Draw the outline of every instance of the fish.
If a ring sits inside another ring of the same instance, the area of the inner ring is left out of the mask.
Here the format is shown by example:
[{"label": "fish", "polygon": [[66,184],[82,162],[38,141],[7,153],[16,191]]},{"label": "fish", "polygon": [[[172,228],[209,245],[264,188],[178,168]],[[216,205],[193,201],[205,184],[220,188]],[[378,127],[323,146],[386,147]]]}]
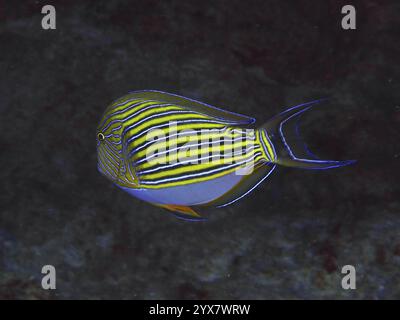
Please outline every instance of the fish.
[{"label": "fish", "polygon": [[198,212],[207,207],[223,208],[237,202],[249,194],[272,174],[277,166],[319,170],[337,168],[352,164],[356,160],[321,160],[311,153],[299,134],[298,121],[301,114],[321,103],[324,99],[316,100],[291,107],[275,116],[260,126],[256,126],[254,118],[222,109],[193,99],[170,93],[154,90],[142,90],[131,92],[116,100],[107,107],[97,127],[97,167],[100,173],[125,192],[139,199],[173,212],[179,218],[192,221],[202,221],[206,219]]}]

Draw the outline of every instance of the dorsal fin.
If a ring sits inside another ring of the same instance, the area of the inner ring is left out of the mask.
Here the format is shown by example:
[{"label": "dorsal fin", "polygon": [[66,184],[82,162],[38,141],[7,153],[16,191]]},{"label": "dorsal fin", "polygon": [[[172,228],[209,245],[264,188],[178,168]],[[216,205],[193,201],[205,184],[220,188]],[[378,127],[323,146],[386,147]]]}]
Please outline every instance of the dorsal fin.
[{"label": "dorsal fin", "polygon": [[144,90],[142,91],[136,91],[129,93],[126,97],[150,100],[155,100],[178,105],[189,109],[209,116],[218,119],[229,122],[233,125],[247,125],[251,124],[255,122],[254,118],[221,109],[195,100],[174,94],[164,92],[155,90]]},{"label": "dorsal fin", "polygon": [[207,206],[224,207],[234,203],[249,194],[254,189],[272,173],[276,166],[275,164],[266,162],[260,162],[254,169],[252,173],[248,175],[244,175],[243,177],[237,185],[220,197],[215,200],[203,205]]}]

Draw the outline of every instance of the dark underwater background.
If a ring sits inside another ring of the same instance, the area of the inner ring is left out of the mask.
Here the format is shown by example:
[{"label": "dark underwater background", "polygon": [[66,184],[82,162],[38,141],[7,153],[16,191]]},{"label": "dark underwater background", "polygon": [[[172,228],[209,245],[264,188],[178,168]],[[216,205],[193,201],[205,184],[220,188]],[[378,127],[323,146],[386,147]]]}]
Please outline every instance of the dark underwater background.
[{"label": "dark underwater background", "polygon": [[[400,2],[371,0],[359,1],[176,1],[0,1],[0,299],[400,299],[400,198],[399,186],[400,134]],[[290,106],[325,97],[331,99],[302,117],[302,131],[310,149],[324,159],[358,159],[355,165],[327,171],[311,171],[281,167],[250,195],[230,207],[206,210],[208,221],[197,223],[178,220],[168,212],[131,197],[114,186],[97,172],[96,127],[106,106],[130,90],[156,89],[179,94],[255,117],[260,124]],[[48,291],[41,289],[42,265],[53,264],[57,271],[57,290]],[[53,4],[57,11],[57,30],[43,30],[41,9],[44,4]],[[344,4],[353,4],[357,11],[357,30],[343,30],[341,9]],[[356,266],[357,290],[342,290],[341,267],[348,264]]]}]

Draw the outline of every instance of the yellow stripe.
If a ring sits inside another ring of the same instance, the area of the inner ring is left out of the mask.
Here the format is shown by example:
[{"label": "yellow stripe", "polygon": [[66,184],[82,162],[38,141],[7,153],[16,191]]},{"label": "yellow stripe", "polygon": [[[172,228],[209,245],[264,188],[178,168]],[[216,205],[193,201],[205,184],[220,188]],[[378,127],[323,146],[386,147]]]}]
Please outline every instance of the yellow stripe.
[{"label": "yellow stripe", "polygon": [[124,128],[126,128],[131,125],[149,116],[151,116],[161,112],[172,111],[177,110],[175,111],[179,111],[183,109],[182,108],[178,106],[165,106],[161,107],[156,107],[140,113],[136,116],[132,118],[127,121],[123,122]]},{"label": "yellow stripe", "polygon": [[178,168],[174,169],[169,169],[163,170],[153,173],[146,174],[141,176],[141,179],[145,180],[149,180],[153,181],[161,178],[165,178],[169,176],[176,176],[181,174],[190,173],[194,173],[208,169],[214,169],[219,166],[225,164],[234,164],[234,163],[252,156],[256,151],[253,150],[249,152],[240,156],[236,156],[224,159],[223,158],[216,160],[210,159],[210,162],[206,163],[192,164],[188,164]]},{"label": "yellow stripe", "polygon": [[[128,107],[133,104],[141,102],[140,98],[136,100],[130,101],[118,107],[116,107],[114,106],[118,104],[118,102],[113,103],[107,106],[103,116],[103,118],[112,113],[115,112],[123,110],[123,109]],[[122,102],[122,99],[118,100]]]},{"label": "yellow stripe", "polygon": [[[122,102],[126,100],[130,100],[126,98],[122,98],[124,99],[120,99],[113,103],[112,103],[110,107],[111,107],[113,112],[118,111],[120,111],[124,109],[125,108],[129,107],[129,106],[140,102],[144,100],[140,99],[136,99],[131,101],[128,101],[125,103]],[[117,107],[114,107],[119,104],[122,103],[123,103],[123,104]],[[150,103],[152,103],[151,101]]]},{"label": "yellow stripe", "polygon": [[[165,116],[161,116],[158,118],[153,119],[146,122],[128,131],[127,135],[126,133],[126,138],[128,139],[133,136],[140,133],[146,129],[147,129],[160,124],[166,123],[166,124],[175,122],[176,120],[203,119],[208,119],[208,117],[204,115],[198,114],[194,114],[188,113],[190,114],[177,114]],[[134,143],[136,142],[138,141],[134,141]]]},{"label": "yellow stripe", "polygon": [[[185,130],[207,129],[221,129],[225,127],[225,125],[224,124],[212,123],[191,123],[187,124],[178,124],[176,127],[176,131],[179,132]],[[128,153],[130,153],[134,148],[142,145],[147,142],[149,142],[147,135],[147,134],[144,135],[135,139],[136,140],[132,141],[128,147]],[[160,135],[167,136],[170,134],[170,127],[167,127],[163,128],[157,128],[156,130],[160,132]]]},{"label": "yellow stripe", "polygon": [[[117,166],[114,162],[114,161],[109,158],[108,155],[107,151],[103,148],[102,151],[102,155],[100,152],[99,156],[101,161],[103,165],[106,170],[112,170],[112,171],[116,176],[117,172],[118,164]],[[105,159],[105,158],[109,160],[109,161],[108,163]],[[112,166],[109,162],[110,162],[115,166]],[[104,155],[105,153],[105,157]],[[115,167],[117,168],[114,168]]]},{"label": "yellow stripe", "polygon": [[[213,154],[219,154],[222,156],[228,151],[234,153],[236,149],[245,147],[246,148],[252,145],[248,143],[250,142],[246,140],[244,141],[239,141],[231,145],[223,146],[219,145],[215,145],[210,147],[209,145],[201,146],[192,151],[188,145],[186,148],[188,149],[187,152],[194,157],[199,157],[204,156],[210,153]],[[150,160],[139,165],[137,169],[142,170],[150,168],[157,164],[156,162],[161,163],[171,163],[176,162],[176,159],[179,158],[181,153],[184,151],[177,150],[172,152],[172,155],[168,154],[155,158],[153,162],[151,158]],[[139,161],[134,155],[135,161]],[[183,145],[182,149],[185,148]]]},{"label": "yellow stripe", "polygon": [[[186,142],[194,142],[203,143],[212,141],[209,143],[218,141],[225,142],[223,141],[229,142],[234,139],[240,136],[240,133],[231,134],[225,130],[220,133],[205,133],[198,130],[197,132],[190,135],[183,135],[184,131],[180,132],[181,135],[175,136],[167,142],[165,140],[161,141],[154,140],[154,143],[150,145],[146,148],[134,154],[138,159],[142,158],[147,154],[151,152],[152,153],[157,150],[166,150],[171,147],[179,145]],[[163,137],[157,137],[160,138],[167,138],[167,134]]]},{"label": "yellow stripe", "polygon": [[275,160],[274,157],[274,155],[271,144],[269,143],[268,139],[265,134],[265,132],[263,129],[261,133],[262,135],[262,137],[264,142],[267,147],[270,159],[273,161]]},{"label": "yellow stripe", "polygon": [[103,116],[103,117],[100,123],[103,124],[103,127],[107,126],[108,123],[112,121],[119,120],[123,120],[123,119],[145,107],[158,104],[156,103],[158,102],[148,102],[142,103],[139,105],[127,111],[120,114],[113,115],[111,118],[110,115],[116,112],[121,111],[136,103],[140,102],[140,100],[129,102],[120,107],[113,109],[107,109]]},{"label": "yellow stripe", "polygon": [[140,186],[147,189],[158,189],[176,186],[186,185],[188,184],[206,181],[214,179],[231,173],[238,169],[238,167],[235,167],[225,170],[214,174],[192,178],[192,179],[177,181],[167,182],[162,184],[154,185],[148,185],[144,184]]}]

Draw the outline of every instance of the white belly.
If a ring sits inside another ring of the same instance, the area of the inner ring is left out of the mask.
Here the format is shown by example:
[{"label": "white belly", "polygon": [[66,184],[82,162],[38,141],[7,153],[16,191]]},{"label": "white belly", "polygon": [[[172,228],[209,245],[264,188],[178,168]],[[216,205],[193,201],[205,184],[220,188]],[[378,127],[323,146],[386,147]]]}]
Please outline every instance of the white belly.
[{"label": "white belly", "polygon": [[234,187],[244,176],[238,175],[233,172],[233,173],[207,181],[189,184],[187,185],[163,188],[159,189],[147,189],[143,188],[139,189],[135,189],[123,187],[120,188],[132,195],[142,200],[157,204],[170,204],[186,206],[205,204],[218,198]]}]

